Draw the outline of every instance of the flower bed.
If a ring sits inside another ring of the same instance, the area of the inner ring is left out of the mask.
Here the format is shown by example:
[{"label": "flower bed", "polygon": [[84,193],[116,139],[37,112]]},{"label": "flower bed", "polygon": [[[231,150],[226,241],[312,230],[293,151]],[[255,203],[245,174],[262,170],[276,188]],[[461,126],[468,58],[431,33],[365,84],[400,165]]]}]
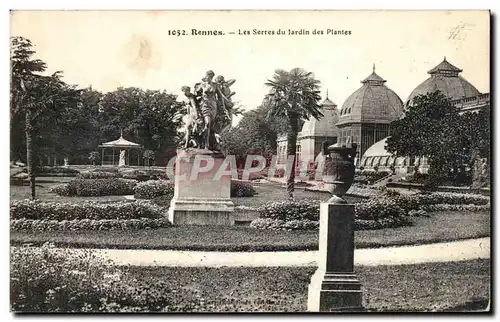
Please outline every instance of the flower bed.
[{"label": "flower bed", "polygon": [[10,218],[14,220],[20,219],[39,220],[80,220],[84,219],[91,220],[114,219],[122,219],[161,218],[164,214],[164,209],[145,201],[108,203],[104,204],[95,202],[73,203],[63,203],[26,200],[16,200],[11,202],[10,213]]},{"label": "flower bed", "polygon": [[[397,193],[387,191],[381,196],[372,198],[364,202],[355,204],[355,229],[362,230],[392,228],[412,225],[412,217],[427,216],[427,212],[449,210],[483,211],[490,209],[488,197],[480,195],[445,193],[435,193],[429,194],[425,193],[412,195],[401,195]],[[286,200],[277,202],[270,202],[259,207],[259,218],[251,222],[251,227],[262,229],[285,230],[305,230],[318,228],[320,200]]]},{"label": "flower bed", "polygon": [[58,220],[51,220],[43,219],[39,220],[27,219],[15,219],[10,221],[10,229],[13,231],[29,231],[34,232],[51,231],[72,230],[70,231],[85,230],[135,230],[167,227],[171,225],[166,217],[160,218],[123,219],[102,219],[98,220],[88,219]]},{"label": "flower bed", "polygon": [[134,188],[134,197],[137,199],[153,199],[160,196],[169,195],[173,196],[174,190],[174,183],[170,181],[164,180],[151,180],[149,181],[141,182],[137,184]]},{"label": "flower bed", "polygon": [[108,178],[106,179],[79,179],[73,180],[68,183],[55,186],[50,189],[50,191],[63,196],[100,196],[123,195],[131,195],[135,193],[133,189],[136,184],[136,180],[129,180],[117,178]]}]

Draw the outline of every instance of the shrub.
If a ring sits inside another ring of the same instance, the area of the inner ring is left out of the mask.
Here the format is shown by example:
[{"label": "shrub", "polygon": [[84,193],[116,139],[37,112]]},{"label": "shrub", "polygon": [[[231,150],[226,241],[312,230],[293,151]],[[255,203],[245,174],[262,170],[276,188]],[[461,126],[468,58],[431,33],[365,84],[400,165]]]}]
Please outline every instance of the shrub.
[{"label": "shrub", "polygon": [[277,220],[289,221],[296,220],[306,220],[319,221],[319,212],[320,202],[316,200],[303,199],[305,200],[288,200],[268,202],[261,206],[258,211],[260,218],[267,218]]},{"label": "shrub", "polygon": [[100,203],[89,201],[82,203],[65,203],[36,201],[27,200],[15,200],[11,202],[10,209],[10,219],[17,219],[48,220],[74,220],[89,219],[93,220],[110,219],[129,219],[152,218],[159,218],[165,215],[165,209],[145,201],[106,203]]},{"label": "shrub", "polygon": [[89,170],[91,172],[119,172],[119,171],[118,167],[110,167],[104,166],[106,167],[96,167]]},{"label": "shrub", "polygon": [[135,198],[140,199],[153,199],[153,198],[165,195],[173,195],[174,191],[174,183],[170,181],[164,180],[151,180],[149,181],[141,182],[137,184],[134,188],[134,194]]},{"label": "shrub", "polygon": [[113,178],[117,178],[121,175],[117,172],[102,172],[104,171],[94,172],[87,171],[85,172],[79,173],[77,176],[78,179],[100,179]]},{"label": "shrub", "polygon": [[55,220],[40,219],[14,219],[10,221],[10,227],[11,231],[29,231],[33,232],[52,231],[59,231],[68,230],[72,231],[83,230],[131,230],[150,229],[170,226],[170,223],[166,217],[162,217],[160,218],[123,219],[101,219],[97,220],[91,219]]},{"label": "shrub", "polygon": [[407,215],[407,212],[401,207],[398,204],[395,200],[386,198],[379,198],[377,199],[371,199],[367,202],[361,203],[355,205],[355,219],[368,220],[381,220],[391,218],[393,219],[403,217]]},{"label": "shrub", "polygon": [[137,184],[136,181],[117,178],[110,178],[106,179],[77,179],[66,183],[64,187],[60,186],[53,187],[50,191],[65,196],[100,196],[123,195],[129,195],[134,194],[133,188]]},{"label": "shrub", "polygon": [[54,249],[49,244],[41,248],[17,247],[10,251],[10,288],[11,310],[18,312],[38,312],[43,313],[64,312],[143,312],[160,311],[172,302],[172,296],[168,285],[155,283],[153,288],[151,283],[126,274],[122,269],[112,265],[111,261],[102,259],[97,256],[92,251],[80,250],[74,256],[74,251]]},{"label": "shrub", "polygon": [[134,169],[127,169],[125,170],[120,172],[122,177],[128,179],[134,179],[142,182],[144,181],[153,180],[157,180],[162,179],[167,180],[168,178],[166,173],[167,172],[162,170],[148,169],[140,169],[142,170]]},{"label": "shrub", "polygon": [[384,177],[389,175],[390,173],[386,171],[380,171],[380,172],[373,170],[362,170],[360,171],[356,171],[354,179],[355,182],[364,182],[370,184]]},{"label": "shrub", "polygon": [[491,210],[491,206],[489,204],[487,205],[477,205],[471,204],[467,205],[461,204],[436,204],[434,205],[427,205],[421,206],[421,210],[429,212],[444,211],[468,211],[472,212],[487,211]]},{"label": "shrub", "polygon": [[43,166],[36,169],[36,173],[39,174],[43,174],[48,173],[53,174],[57,173],[72,174],[78,174],[79,172],[78,170],[70,168],[58,166]]},{"label": "shrub", "polygon": [[256,195],[256,191],[250,183],[242,181],[236,181],[232,180],[231,183],[231,197],[251,197],[255,195]]}]

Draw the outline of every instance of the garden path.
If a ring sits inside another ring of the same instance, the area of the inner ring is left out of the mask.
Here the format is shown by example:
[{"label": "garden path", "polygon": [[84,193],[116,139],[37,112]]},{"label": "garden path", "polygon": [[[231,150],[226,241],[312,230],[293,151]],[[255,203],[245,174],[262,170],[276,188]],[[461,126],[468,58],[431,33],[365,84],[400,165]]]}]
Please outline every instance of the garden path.
[{"label": "garden path", "polygon": [[[240,266],[254,267],[285,266],[316,266],[318,251],[252,252],[215,252],[193,251],[145,250],[136,249],[132,250],[112,249],[95,249],[96,255],[102,258],[110,260],[116,265],[151,266],[203,267]],[[451,242],[414,246],[389,247],[372,249],[355,249],[355,265],[366,266],[415,264],[420,263],[457,261],[490,258],[490,237],[471,239]],[[63,249],[78,257],[79,252],[86,251],[83,249]]]}]

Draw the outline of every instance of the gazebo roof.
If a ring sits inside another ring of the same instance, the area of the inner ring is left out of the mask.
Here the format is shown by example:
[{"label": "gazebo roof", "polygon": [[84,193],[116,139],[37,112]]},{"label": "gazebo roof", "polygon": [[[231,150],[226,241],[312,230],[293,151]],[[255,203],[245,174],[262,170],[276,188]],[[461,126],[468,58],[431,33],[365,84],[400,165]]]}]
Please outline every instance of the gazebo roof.
[{"label": "gazebo roof", "polygon": [[120,138],[116,140],[104,143],[99,146],[100,147],[121,147],[136,148],[140,148],[141,146],[142,145],[132,142],[131,142],[123,138],[123,136],[120,136]]}]

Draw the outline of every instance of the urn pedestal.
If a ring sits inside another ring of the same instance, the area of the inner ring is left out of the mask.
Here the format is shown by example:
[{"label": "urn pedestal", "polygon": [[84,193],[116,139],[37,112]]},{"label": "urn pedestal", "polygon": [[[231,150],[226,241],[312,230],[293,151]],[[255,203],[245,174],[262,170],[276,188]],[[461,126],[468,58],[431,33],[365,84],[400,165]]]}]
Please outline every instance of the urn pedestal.
[{"label": "urn pedestal", "polygon": [[324,146],[325,162],[325,171],[323,178],[325,185],[332,194],[332,198],[320,205],[320,216],[318,264],[318,269],[312,277],[308,292],[308,311],[317,312],[325,312],[358,311],[362,310],[362,296],[361,285],[354,272],[354,224],[355,206],[347,203],[342,197],[353,183],[355,169],[354,160],[357,146],[353,144],[353,148],[341,147],[335,145],[328,148]]},{"label": "urn pedestal", "polygon": [[194,149],[178,150],[175,167],[175,185],[174,196],[171,202],[168,214],[169,221],[175,225],[218,225],[231,226],[235,224],[234,215],[234,203],[230,200],[231,184],[231,175],[217,176],[217,173],[224,160],[224,155],[207,150]]},{"label": "urn pedestal", "polygon": [[308,312],[360,311],[362,308],[362,297],[361,284],[353,271],[354,265],[354,205],[345,204],[323,203],[320,206],[320,223],[318,263],[318,268],[312,277],[308,290]]}]

